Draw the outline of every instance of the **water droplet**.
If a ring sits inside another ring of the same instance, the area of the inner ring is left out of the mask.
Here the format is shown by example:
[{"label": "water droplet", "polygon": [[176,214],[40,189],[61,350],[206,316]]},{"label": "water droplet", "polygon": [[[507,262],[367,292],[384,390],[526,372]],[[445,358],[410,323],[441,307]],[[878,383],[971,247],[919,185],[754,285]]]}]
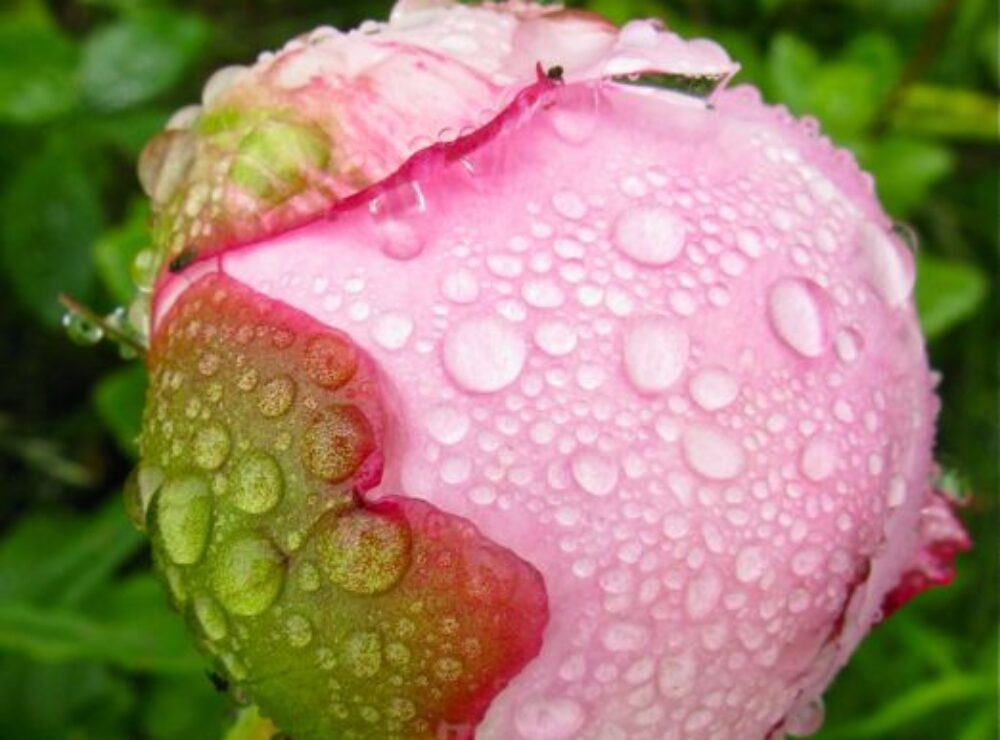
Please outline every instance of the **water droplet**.
[{"label": "water droplet", "polygon": [[698,371],[691,379],[689,386],[689,390],[694,401],[706,411],[715,411],[727,407],[736,399],[739,391],[739,385],[734,377],[728,372],[720,368],[706,368]]},{"label": "water droplet", "polygon": [[137,529],[142,532],[146,531],[148,514],[150,503],[154,495],[162,485],[165,479],[162,469],[144,464],[139,464],[129,476],[124,487],[125,509],[130,520]]},{"label": "water droplet", "polygon": [[369,423],[360,409],[352,405],[336,405],[326,409],[314,419],[303,435],[303,458],[308,471],[326,481],[335,483],[345,480],[355,473],[374,448],[373,432]]},{"label": "water droplet", "polygon": [[851,363],[857,360],[863,346],[863,340],[860,334],[856,331],[852,329],[844,329],[837,333],[834,341],[834,345],[837,356],[842,362]]},{"label": "water droplet", "polygon": [[887,495],[887,504],[889,508],[896,508],[902,505],[905,501],[907,492],[905,480],[900,476],[897,475],[892,478],[889,485]]},{"label": "water droplet", "polygon": [[684,245],[686,234],[686,227],[683,221],[667,209],[661,206],[650,205],[634,207],[624,212],[618,219],[614,228],[614,244],[625,254],[640,264],[652,266],[665,265],[678,257]]},{"label": "water droplet", "polygon": [[192,458],[196,466],[206,470],[216,470],[224,464],[229,454],[231,447],[231,442],[229,434],[225,427],[219,424],[209,424],[198,429],[194,436],[192,444]]},{"label": "water droplet", "polygon": [[308,619],[303,616],[294,613],[285,620],[285,628],[289,643],[293,648],[302,648],[306,646],[311,642],[313,635],[313,629]]},{"label": "water droplet", "polygon": [[200,596],[194,599],[193,605],[195,617],[202,631],[210,640],[217,641],[224,639],[228,632],[228,624],[225,614],[216,601],[211,596]]},{"label": "water droplet", "polygon": [[305,592],[310,593],[317,591],[321,585],[320,575],[318,569],[311,562],[305,561],[300,564],[297,579],[298,586]]},{"label": "water droplet", "polygon": [[233,500],[237,507],[249,513],[256,514],[264,513],[272,509],[280,500],[285,486],[280,466],[273,456],[263,451],[255,451],[240,459],[233,476]]},{"label": "water droplet", "polygon": [[650,637],[649,629],[641,625],[629,622],[616,622],[607,626],[602,635],[602,642],[605,648],[612,652],[634,652],[642,649],[648,645]]},{"label": "water droplet", "polygon": [[306,343],[303,356],[303,365],[307,375],[312,382],[327,390],[336,390],[348,382],[356,374],[358,360],[356,350],[352,342],[346,338],[331,333],[312,337]]},{"label": "water droplet", "polygon": [[296,393],[296,385],[294,380],[288,376],[280,375],[264,383],[260,390],[258,400],[258,407],[261,414],[268,418],[275,418],[284,414],[290,409]]},{"label": "water droplet", "polygon": [[517,378],[523,368],[527,354],[526,343],[517,329],[510,323],[497,317],[480,315],[465,318],[451,327],[444,339],[443,354],[445,368],[456,383],[467,391],[485,393],[494,392],[507,386]]},{"label": "water droplet", "polygon": [[156,497],[155,508],[155,525],[169,560],[180,565],[190,565],[199,561],[205,549],[212,523],[212,501],[210,489],[206,481],[195,475],[166,480]]},{"label": "water droplet", "polygon": [[63,315],[62,324],[72,342],[85,346],[89,346],[99,343],[104,336],[104,329],[99,325],[91,321],[75,311],[68,311]]},{"label": "water droplet", "polygon": [[430,411],[426,419],[426,425],[429,432],[434,439],[444,445],[451,445],[456,444],[464,438],[470,426],[469,418],[461,410],[449,405],[439,405]]},{"label": "water droplet", "polygon": [[617,485],[619,474],[618,466],[616,461],[598,454],[589,452],[583,452],[574,457],[571,467],[573,478],[582,489],[592,495],[600,497],[607,495],[613,491]]},{"label": "water droplet", "polygon": [[585,216],[588,210],[586,202],[576,193],[572,191],[561,191],[552,196],[552,204],[557,213],[570,220],[578,220]]},{"label": "water droplet", "polygon": [[434,675],[441,681],[448,683],[453,683],[461,678],[463,667],[460,661],[451,657],[443,657],[434,662]]},{"label": "water droplet", "polygon": [[284,557],[270,541],[259,535],[248,534],[237,536],[225,544],[211,562],[211,580],[214,593],[227,611],[242,616],[254,616],[263,612],[277,599],[284,581]]},{"label": "water droplet", "polygon": [[820,482],[832,475],[835,470],[837,461],[837,452],[835,444],[826,438],[813,438],[803,448],[800,460],[800,469],[805,477],[814,482]]},{"label": "water droplet", "polygon": [[411,540],[409,528],[404,519],[362,510],[354,510],[347,513],[325,517],[318,546],[324,571],[333,583],[350,592],[361,594],[376,594],[389,590],[403,577],[409,567]]},{"label": "water droplet", "polygon": [[828,341],[827,317],[828,299],[823,289],[812,281],[800,278],[785,278],[777,281],[772,285],[769,294],[769,316],[772,328],[780,339],[790,348],[803,356],[813,358],[820,356],[825,351]]},{"label": "water droplet", "polygon": [[580,704],[568,698],[551,698],[547,699],[532,699],[520,705],[516,710],[515,723],[517,730],[525,740],[568,740],[574,737],[583,726],[586,718],[584,711]]},{"label": "water droplet", "polygon": [[342,649],[342,656],[347,666],[354,675],[360,678],[371,678],[379,673],[382,663],[382,650],[380,637],[376,632],[360,631],[352,633],[344,642]]},{"label": "water droplet", "polygon": [[458,304],[467,304],[476,300],[479,295],[479,287],[475,274],[465,269],[460,269],[445,276],[441,284],[442,294],[449,300]]},{"label": "water droplet", "polygon": [[537,346],[548,354],[554,357],[564,356],[572,352],[577,344],[577,336],[576,329],[568,322],[557,320],[550,320],[539,323],[535,329],[533,337]]},{"label": "water droplet", "polygon": [[656,315],[647,315],[636,319],[629,323],[624,332],[623,341],[623,359],[625,372],[632,385],[641,393],[655,393],[664,391],[676,382],[683,372],[689,353],[689,339],[687,333],[667,317]]},{"label": "water droplet", "polygon": [[408,315],[398,312],[387,312],[377,317],[372,324],[372,336],[376,343],[386,350],[393,351],[403,348],[408,341],[414,329],[413,319]]},{"label": "water droplet", "polygon": [[793,735],[805,737],[810,736],[818,732],[824,723],[825,711],[821,697],[800,704],[788,715],[783,729]]},{"label": "water droplet", "polygon": [[697,576],[688,584],[685,596],[685,610],[691,619],[700,620],[712,613],[721,596],[723,584],[718,574],[713,570],[706,570]]},{"label": "water droplet", "polygon": [[726,480],[734,478],[743,470],[745,458],[743,451],[737,442],[721,430],[703,425],[689,425],[684,428],[682,435],[682,445],[685,458],[692,469],[707,478],[714,480]]},{"label": "water droplet", "polygon": [[423,251],[427,226],[424,219],[427,209],[424,193],[419,183],[411,182],[380,194],[370,202],[369,209],[382,251],[388,257],[399,260],[411,260]]},{"label": "water droplet", "polygon": [[891,307],[895,307],[904,303],[912,292],[915,276],[913,257],[911,253],[899,247],[886,231],[871,222],[867,222],[860,228],[859,239],[859,250],[868,282],[885,303]]},{"label": "water droplet", "polygon": [[667,655],[661,660],[657,679],[658,686],[661,693],[667,699],[680,699],[690,694],[694,688],[697,676],[697,663],[693,654],[686,653],[681,655]]},{"label": "water droplet", "polygon": [[742,549],[737,555],[735,563],[736,578],[743,583],[750,583],[755,582],[763,576],[769,565],[768,557],[763,547],[751,546]]}]

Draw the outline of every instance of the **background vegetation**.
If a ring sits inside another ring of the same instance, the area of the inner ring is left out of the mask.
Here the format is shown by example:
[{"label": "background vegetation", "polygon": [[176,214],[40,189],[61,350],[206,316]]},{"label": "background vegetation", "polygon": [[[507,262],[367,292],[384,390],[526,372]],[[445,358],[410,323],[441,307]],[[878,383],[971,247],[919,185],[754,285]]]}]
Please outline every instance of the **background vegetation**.
[{"label": "background vegetation", "polygon": [[[0,22],[0,479],[0,737],[27,738],[218,738],[232,718],[230,705],[212,686],[148,567],[147,550],[122,513],[119,490],[132,462],[143,389],[143,371],[110,348],[76,348],[62,332],[55,294],[61,289],[106,312],[129,298],[129,258],[144,245],[146,212],[133,170],[139,148],[175,107],[198,99],[201,82],[219,65],[247,60],[320,23],[346,27],[387,13],[388,0],[209,0],[198,4],[150,0],[7,1]],[[744,66],[741,79],[761,85],[767,98],[821,119],[825,131],[853,150],[875,177],[887,208],[920,234],[918,299],[934,365],[943,372],[940,453],[953,487],[974,495],[965,513],[977,548],[963,559],[956,585],[923,596],[874,633],[828,695],[828,719],[821,738],[987,739],[997,737],[997,375],[998,35],[995,3],[983,0],[593,0],[587,4],[615,19],[659,15],[685,34],[704,34],[723,41]]]}]

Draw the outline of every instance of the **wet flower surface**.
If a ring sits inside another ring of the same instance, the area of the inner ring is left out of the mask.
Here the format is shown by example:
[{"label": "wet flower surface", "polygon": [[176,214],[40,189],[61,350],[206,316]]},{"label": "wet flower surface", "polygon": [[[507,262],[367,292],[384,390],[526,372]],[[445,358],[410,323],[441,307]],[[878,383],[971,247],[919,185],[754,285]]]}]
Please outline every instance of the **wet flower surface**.
[{"label": "wet flower surface", "polygon": [[203,106],[181,111],[142,156],[142,178],[155,206],[160,270],[152,305],[151,389],[132,513],[147,528],[174,600],[238,689],[295,737],[660,738],[761,738],[811,732],[822,720],[820,695],[868,629],[915,592],[951,577],[950,561],[966,537],[930,484],[936,400],[912,303],[913,260],[854,161],[805,122],[763,104],[752,88],[724,89],[736,67],[715,43],[684,40],[648,21],[616,28],[596,16],[516,2],[478,7],[403,1],[388,24],[368,24],[350,34],[322,28],[248,67],[223,70],[205,88]]}]

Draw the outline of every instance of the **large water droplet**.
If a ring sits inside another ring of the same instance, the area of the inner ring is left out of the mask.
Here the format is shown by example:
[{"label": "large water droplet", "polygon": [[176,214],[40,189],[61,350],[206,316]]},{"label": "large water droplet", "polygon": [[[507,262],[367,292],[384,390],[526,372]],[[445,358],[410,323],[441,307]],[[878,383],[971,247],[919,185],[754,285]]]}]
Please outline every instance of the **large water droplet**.
[{"label": "large water droplet", "polygon": [[126,481],[123,492],[126,512],[130,520],[139,531],[146,532],[148,514],[150,503],[154,495],[162,485],[165,479],[163,471],[159,468],[140,463],[132,472]]},{"label": "large water droplet", "polygon": [[231,613],[243,616],[252,616],[262,613],[277,599],[284,581],[284,557],[270,541],[259,535],[239,535],[224,545],[212,561],[211,581],[214,592],[224,607]]},{"label": "large water droplet", "polygon": [[634,207],[624,212],[618,219],[614,228],[614,244],[625,254],[640,264],[654,266],[664,265],[674,260],[680,253],[684,245],[686,233],[686,227],[683,221],[667,209],[661,206],[650,205]]},{"label": "large water droplet", "polygon": [[403,576],[409,567],[411,540],[408,524],[402,518],[361,510],[354,510],[341,515],[327,516],[321,523],[318,547],[323,569],[332,582],[345,590],[361,594],[374,594],[389,591]]},{"label": "large water droplet", "polygon": [[827,323],[828,299],[822,288],[810,280],[799,278],[786,278],[776,281],[771,287],[768,298],[770,323],[777,336],[790,348],[803,356],[813,358],[820,356],[825,350],[829,340]]},{"label": "large water droplet", "polygon": [[180,565],[189,565],[198,562],[203,555],[211,527],[213,514],[211,493],[207,481],[195,475],[166,480],[157,495],[155,506],[155,525],[169,560]]},{"label": "large water droplet", "polygon": [[592,495],[600,497],[605,496],[612,492],[617,485],[619,474],[618,465],[615,460],[592,452],[583,452],[574,457],[571,467],[573,478],[582,489]]},{"label": "large water droplet", "polygon": [[419,183],[411,182],[380,194],[370,202],[369,209],[383,253],[394,259],[403,260],[413,259],[423,251],[427,226],[424,222],[427,206],[423,191]]},{"label": "large water droplet", "polygon": [[517,378],[523,368],[527,355],[526,343],[518,330],[510,323],[498,317],[481,315],[467,317],[452,326],[444,338],[443,355],[445,368],[456,383],[467,391],[485,393],[494,392],[507,386]]},{"label": "large water droplet", "polygon": [[718,368],[705,368],[698,371],[690,380],[689,389],[693,400],[706,411],[715,411],[727,407],[736,399],[739,391],[739,385],[734,377],[724,369]]},{"label": "large water droplet", "polygon": [[807,737],[816,733],[822,727],[825,716],[825,710],[821,697],[807,702],[803,702],[790,713],[785,721],[784,730],[793,735]]},{"label": "large water droplet", "polygon": [[518,731],[525,740],[567,740],[574,737],[583,726],[586,718],[584,711],[580,704],[568,698],[551,698],[547,699],[532,699],[520,705],[515,713],[515,724]]},{"label": "large water droplet", "polygon": [[633,386],[641,393],[657,393],[665,390],[675,383],[683,372],[689,353],[689,339],[687,333],[666,316],[648,315],[636,319],[629,323],[624,332],[623,341],[623,361],[626,374]]},{"label": "large water droplet", "polygon": [[284,483],[281,468],[273,456],[263,451],[255,451],[242,458],[236,467],[233,477],[233,502],[241,509],[249,513],[258,514],[271,510],[279,501],[283,493]]},{"label": "large water droplet", "polygon": [[702,425],[689,425],[684,428],[682,435],[682,445],[685,458],[691,468],[706,478],[717,480],[727,480],[736,477],[744,469],[745,455],[739,444],[726,433],[719,429]]}]

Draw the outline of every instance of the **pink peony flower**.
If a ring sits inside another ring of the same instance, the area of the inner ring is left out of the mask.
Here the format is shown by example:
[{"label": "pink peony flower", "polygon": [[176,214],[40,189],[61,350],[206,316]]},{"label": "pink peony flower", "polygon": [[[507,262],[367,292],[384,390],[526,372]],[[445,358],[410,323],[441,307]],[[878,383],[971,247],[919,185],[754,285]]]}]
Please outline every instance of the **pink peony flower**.
[{"label": "pink peony flower", "polygon": [[469,6],[403,0],[388,23],[367,23],[349,34],[323,27],[244,68],[224,68],[205,87],[202,105],[181,110],[143,153],[140,175],[154,205],[160,276],[153,291],[149,397],[131,514],[149,533],[172,598],[238,691],[295,738],[464,738],[491,740],[770,738],[813,731],[823,716],[819,697],[867,631],[915,592],[952,578],[951,560],[968,542],[944,499],[931,488],[936,397],[911,299],[913,259],[875,198],[872,180],[807,121],[763,104],[753,88],[723,88],[738,66],[712,41],[684,41],[650,20],[617,28],[595,15],[517,2]]}]

